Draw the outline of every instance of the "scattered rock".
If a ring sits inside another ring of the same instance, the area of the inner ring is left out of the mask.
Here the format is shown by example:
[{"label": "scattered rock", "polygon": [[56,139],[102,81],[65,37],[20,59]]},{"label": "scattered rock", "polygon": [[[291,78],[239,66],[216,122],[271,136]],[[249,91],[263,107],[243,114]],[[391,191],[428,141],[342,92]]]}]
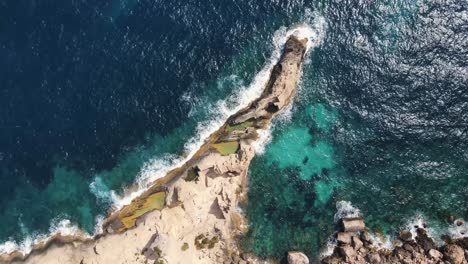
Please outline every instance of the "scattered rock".
[{"label": "scattered rock", "polygon": [[399,240],[393,241],[392,248],[382,248],[384,241],[379,239],[375,240],[366,229],[362,219],[358,218],[352,219],[343,219],[339,232],[335,233],[337,243],[332,254],[322,259],[320,263],[329,264],[372,264],[376,263],[389,264],[397,263],[410,264],[468,264],[468,238],[448,238],[444,239],[446,245],[439,247],[428,234],[426,225],[416,226],[416,237],[414,238],[409,230],[404,230],[399,233]]},{"label": "scattered rock", "polygon": [[290,251],[292,252],[288,252],[288,258],[287,256],[288,262],[288,264],[309,264],[309,260],[307,256],[304,253],[295,251]]},{"label": "scattered rock", "polygon": [[348,232],[355,232],[364,231],[365,229],[365,224],[362,218],[344,218],[346,219],[342,219],[342,221],[343,231]]}]

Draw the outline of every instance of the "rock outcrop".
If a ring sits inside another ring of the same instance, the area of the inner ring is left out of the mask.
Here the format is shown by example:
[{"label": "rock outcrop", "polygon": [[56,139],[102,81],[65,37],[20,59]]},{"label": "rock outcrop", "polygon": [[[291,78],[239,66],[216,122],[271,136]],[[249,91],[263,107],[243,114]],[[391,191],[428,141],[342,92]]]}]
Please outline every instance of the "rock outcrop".
[{"label": "rock outcrop", "polygon": [[287,256],[288,264],[309,264],[309,260],[307,256],[304,253],[296,251],[290,251],[292,252],[288,252],[288,258]]},{"label": "rock outcrop", "polygon": [[342,220],[342,227],[334,235],[336,245],[331,255],[322,258],[321,263],[328,264],[348,263],[353,264],[377,263],[386,264],[400,263],[411,264],[463,264],[468,263],[466,256],[468,253],[467,248],[468,242],[468,238],[454,239],[446,239],[444,246],[437,246],[431,237],[428,236],[425,226],[417,227],[415,236],[408,230],[404,230],[400,232],[398,240],[392,242],[394,246],[392,249],[385,249],[378,246],[378,242],[372,239],[362,219],[358,218],[346,219]]},{"label": "rock outcrop", "polygon": [[[221,128],[207,138],[204,144],[193,157],[180,167],[171,171],[164,177],[154,182],[149,189],[126,206],[109,216],[104,223],[104,234],[94,239],[84,242],[60,244],[51,242],[42,252],[36,250],[27,258],[16,252],[8,256],[1,256],[4,261],[20,260],[26,258],[26,262],[37,263],[145,263],[149,260],[153,263],[247,263],[251,257],[240,252],[237,247],[237,237],[247,230],[243,222],[243,216],[237,208],[239,202],[245,199],[246,177],[250,162],[255,155],[253,144],[258,138],[258,130],[265,128],[273,117],[290,103],[295,94],[308,39],[300,39],[292,34],[286,42],[281,58],[271,71],[270,77],[262,94],[249,105],[229,118]],[[308,263],[301,260],[298,255],[294,255],[297,263]]]}]

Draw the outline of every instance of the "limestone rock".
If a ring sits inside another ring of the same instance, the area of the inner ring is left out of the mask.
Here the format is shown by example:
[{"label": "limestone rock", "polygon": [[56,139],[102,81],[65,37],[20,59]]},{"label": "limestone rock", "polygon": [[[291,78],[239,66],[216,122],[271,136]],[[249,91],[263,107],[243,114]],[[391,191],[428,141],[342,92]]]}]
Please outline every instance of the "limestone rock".
[{"label": "limestone rock", "polygon": [[437,250],[433,249],[431,249],[428,254],[429,254],[429,255],[432,259],[437,260],[441,259],[443,256],[441,252]]},{"label": "limestone rock", "polygon": [[365,224],[362,218],[344,218],[346,219],[342,219],[342,223],[343,229],[345,232],[355,232],[364,231],[365,229]]},{"label": "limestone rock", "polygon": [[343,244],[351,244],[351,234],[347,232],[339,232],[337,235],[337,239],[338,243]]},{"label": "limestone rock", "polygon": [[346,259],[348,261],[349,261],[353,260],[356,256],[356,252],[350,245],[347,245],[339,247],[339,251],[340,255]]},{"label": "limestone rock", "polygon": [[361,231],[360,237],[361,241],[365,242],[366,243],[370,243],[372,242],[371,239],[370,233],[367,231],[363,231],[362,233]]},{"label": "limestone rock", "polygon": [[322,259],[321,263],[326,264],[338,264],[342,263],[342,260],[340,258],[333,256],[328,256],[323,259]]},{"label": "limestone rock", "polygon": [[304,253],[295,251],[290,251],[292,252],[288,252],[288,264],[309,264],[309,260],[307,256]]},{"label": "limestone rock", "polygon": [[354,236],[352,238],[352,243],[353,247],[355,250],[359,250],[363,245],[363,243],[358,237]]},{"label": "limestone rock", "polygon": [[412,240],[412,236],[411,232],[407,230],[404,230],[400,232],[399,237],[402,241],[408,241]]},{"label": "limestone rock", "polygon": [[434,242],[427,234],[426,230],[422,229],[423,228],[418,228],[417,231],[417,235],[416,240],[418,243],[418,244],[422,246],[425,252],[429,252],[432,249],[436,248],[436,246]]},{"label": "limestone rock", "polygon": [[464,251],[460,246],[453,244],[445,246],[444,255],[447,261],[448,261],[453,264],[460,264],[464,262],[465,260]]},{"label": "limestone rock", "polygon": [[372,253],[368,255],[367,254],[367,259],[369,262],[370,263],[380,263],[381,261],[380,255],[377,253]]},{"label": "limestone rock", "polygon": [[[468,238],[444,238],[446,246],[438,246],[428,234],[425,228],[415,226],[417,235],[414,238],[411,232],[407,230],[400,232],[399,236],[400,240],[393,241],[393,248],[382,248],[382,240],[372,238],[359,217],[352,219],[342,219],[342,225],[335,237],[338,242],[334,249],[332,254],[322,259],[320,263],[327,264],[340,264],[344,263],[353,264],[372,264],[376,263],[389,264],[397,263],[410,264],[468,264]],[[365,229],[361,231],[355,231],[360,229]]]}]

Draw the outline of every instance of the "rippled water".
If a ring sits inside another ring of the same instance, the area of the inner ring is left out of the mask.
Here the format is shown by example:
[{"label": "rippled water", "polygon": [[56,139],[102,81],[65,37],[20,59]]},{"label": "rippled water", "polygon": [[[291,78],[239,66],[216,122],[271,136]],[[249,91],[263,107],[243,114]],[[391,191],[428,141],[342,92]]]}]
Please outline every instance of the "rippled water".
[{"label": "rippled water", "polygon": [[213,124],[238,102],[239,97],[230,96],[249,84],[271,55],[276,32],[300,22],[312,23],[316,17],[323,17],[327,25],[323,44],[311,51],[304,69],[300,90],[292,110],[273,126],[273,140],[252,164],[249,198],[253,201],[247,209],[251,231],[244,241],[245,248],[263,256],[283,257],[287,249],[303,250],[312,257],[317,256],[320,245],[324,245],[332,229],[336,201],[347,200],[360,209],[372,229],[390,233],[418,214],[444,227],[450,214],[467,218],[467,185],[468,71],[468,4],[461,1],[238,1],[107,1],[58,1],[53,2],[0,1],[0,195],[0,241],[15,240],[19,242],[35,233],[47,233],[51,224],[66,219],[92,233],[98,215],[102,215],[121,193],[121,189],[143,176],[156,174],[184,155],[203,128]]},{"label": "rippled water", "polygon": [[312,54],[310,64],[305,67],[301,90],[294,106],[290,123],[276,125],[273,140],[263,155],[254,160],[251,171],[250,198],[253,202],[249,206],[250,233],[244,241],[245,247],[264,257],[271,256],[282,258],[288,250],[301,250],[315,258],[334,229],[333,217],[337,200],[349,201],[359,209],[374,232],[392,235],[401,227],[420,217],[431,224],[434,235],[439,236],[451,223],[450,216],[466,218],[468,196],[467,151],[468,97],[467,75],[468,5],[460,2],[402,1],[350,1],[348,5],[330,4],[323,5],[320,12],[328,21],[327,35],[322,46]]}]

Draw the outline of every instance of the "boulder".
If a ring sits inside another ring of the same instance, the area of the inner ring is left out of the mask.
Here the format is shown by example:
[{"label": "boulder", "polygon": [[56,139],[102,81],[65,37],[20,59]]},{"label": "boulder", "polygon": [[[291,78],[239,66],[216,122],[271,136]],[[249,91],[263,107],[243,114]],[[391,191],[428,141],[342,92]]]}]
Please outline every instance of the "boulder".
[{"label": "boulder", "polygon": [[400,232],[399,236],[400,240],[407,242],[405,241],[410,241],[412,240],[412,236],[411,232],[407,230],[404,230]]},{"label": "boulder", "polygon": [[443,256],[441,252],[435,249],[430,249],[432,250],[429,250],[428,254],[432,259],[437,260],[441,259]]},{"label": "boulder", "polygon": [[393,254],[394,254],[401,260],[406,259],[410,259],[412,254],[404,249],[400,247],[396,247],[394,250]]},{"label": "boulder", "polygon": [[341,264],[343,261],[339,258],[335,256],[331,255],[333,256],[328,256],[321,260],[321,263],[324,264]]},{"label": "boulder", "polygon": [[352,238],[352,245],[355,250],[359,250],[363,245],[363,243],[358,237],[354,236]]},{"label": "boulder", "polygon": [[307,256],[304,253],[295,251],[290,251],[292,252],[288,252],[288,264],[309,264],[309,260]]},{"label": "boulder", "polygon": [[372,242],[370,234],[368,231],[363,231],[362,233],[361,231],[360,238],[361,240],[367,244],[371,244]]},{"label": "boulder", "polygon": [[356,251],[349,245],[346,245],[339,247],[339,254],[347,260],[348,262],[354,260],[354,259],[356,256]]},{"label": "boulder", "polygon": [[437,248],[434,242],[427,234],[426,230],[421,228],[418,228],[417,231],[417,235],[416,240],[418,244],[422,246],[422,247],[426,253],[433,249]]},{"label": "boulder", "polygon": [[337,235],[337,239],[338,243],[343,244],[350,244],[351,242],[351,234],[346,232],[339,232]]},{"label": "boulder", "polygon": [[367,259],[369,263],[379,263],[381,262],[381,258],[379,254],[377,253],[372,253],[367,255]]},{"label": "boulder", "polygon": [[453,244],[449,244],[451,245],[447,245],[444,250],[444,258],[452,264],[459,264],[464,263],[465,260],[464,251],[460,246]]},{"label": "boulder", "polygon": [[415,250],[413,246],[409,243],[405,243],[402,247],[407,251],[410,252],[414,252]]},{"label": "boulder", "polygon": [[344,218],[346,219],[342,219],[342,221],[343,231],[348,232],[355,232],[364,231],[365,229],[365,224],[362,218]]},{"label": "boulder", "polygon": [[361,247],[358,251],[360,254],[365,256],[368,252],[368,248],[367,250],[366,247]]}]

